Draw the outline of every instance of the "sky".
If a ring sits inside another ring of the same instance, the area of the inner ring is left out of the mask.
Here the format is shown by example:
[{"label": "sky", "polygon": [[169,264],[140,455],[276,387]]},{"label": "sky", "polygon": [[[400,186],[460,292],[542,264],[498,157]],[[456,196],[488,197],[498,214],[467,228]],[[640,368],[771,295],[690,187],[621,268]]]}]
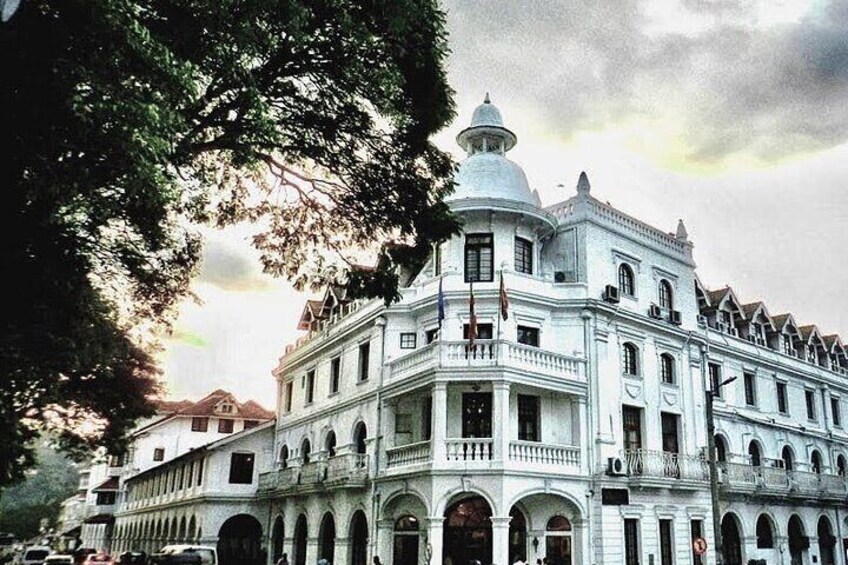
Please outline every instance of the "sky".
[{"label": "sky", "polygon": [[[573,196],[579,172],[587,171],[595,197],[668,232],[683,218],[694,247],[699,277],[709,289],[731,285],[743,302],[762,300],[772,314],[792,312],[799,324],[815,323],[825,334],[839,333],[848,338],[848,270],[845,251],[848,220],[848,3],[837,0],[570,0],[445,0],[451,56],[447,67],[458,110],[457,120],[436,137],[437,145],[462,158],[454,139],[488,91],[519,143],[507,156],[521,165],[546,206]],[[257,255],[249,246],[249,225],[208,232],[201,274],[193,286],[203,305],[186,302],[160,358],[170,398],[198,398],[215,388],[227,388],[243,400],[250,398],[272,408],[277,388],[271,374],[286,345],[299,337],[296,325],[306,297],[284,282],[262,274]]]}]

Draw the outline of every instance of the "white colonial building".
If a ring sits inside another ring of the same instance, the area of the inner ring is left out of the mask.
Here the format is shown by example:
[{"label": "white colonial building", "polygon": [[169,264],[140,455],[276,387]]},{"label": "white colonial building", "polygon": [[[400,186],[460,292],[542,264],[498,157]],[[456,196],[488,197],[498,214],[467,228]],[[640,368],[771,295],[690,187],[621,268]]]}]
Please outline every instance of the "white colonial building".
[{"label": "white colonial building", "polygon": [[[309,333],[287,350],[275,372],[279,385],[276,443],[277,469],[260,477],[260,496],[269,503],[273,524],[268,533],[271,559],[285,552],[294,565],[310,564],[323,557],[337,565],[364,565],[375,555],[387,564],[467,565],[471,560],[506,565],[521,557],[531,563],[545,557],[553,565],[601,564],[658,565],[712,561],[692,554],[692,538],[713,539],[705,418],[705,371],[712,354],[701,326],[692,248],[682,224],[671,234],[645,224],[593,198],[587,176],[580,176],[576,192],[559,204],[544,208],[519,167],[505,156],[517,141],[487,98],[457,139],[469,155],[460,165],[450,205],[464,220],[463,233],[436,248],[429,264],[402,288],[402,299],[392,305],[348,300],[343,290],[329,289],[322,300],[308,302],[300,326]],[[469,345],[471,284],[477,315],[477,341]],[[508,298],[507,318],[501,316],[500,276]],[[438,315],[441,288],[444,318]]]}]

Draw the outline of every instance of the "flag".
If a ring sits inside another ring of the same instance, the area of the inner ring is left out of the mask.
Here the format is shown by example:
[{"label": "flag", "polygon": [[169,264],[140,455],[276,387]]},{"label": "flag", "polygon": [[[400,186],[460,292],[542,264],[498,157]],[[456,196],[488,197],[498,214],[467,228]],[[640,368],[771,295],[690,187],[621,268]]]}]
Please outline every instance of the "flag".
[{"label": "flag", "polygon": [[442,322],[445,317],[445,299],[443,291],[442,283],[442,279],[440,276],[437,301],[438,319],[438,325],[441,330]]},{"label": "flag", "polygon": [[475,301],[473,293],[473,281],[470,284],[469,313],[469,329],[468,334],[469,344],[469,348],[474,348],[477,337],[477,319],[475,309]]},{"label": "flag", "polygon": [[501,317],[502,315],[503,320],[507,320],[508,316],[509,300],[505,289],[503,275],[501,271],[500,276],[499,302]]}]

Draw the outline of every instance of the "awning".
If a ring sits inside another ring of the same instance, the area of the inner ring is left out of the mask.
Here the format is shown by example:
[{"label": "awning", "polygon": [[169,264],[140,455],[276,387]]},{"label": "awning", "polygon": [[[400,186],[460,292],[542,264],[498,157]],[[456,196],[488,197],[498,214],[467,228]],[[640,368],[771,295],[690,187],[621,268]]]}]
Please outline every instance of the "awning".
[{"label": "awning", "polygon": [[112,514],[97,514],[85,519],[85,524],[109,524],[113,523],[115,519]]},{"label": "awning", "polygon": [[98,492],[119,491],[119,481],[118,477],[111,477],[105,481],[92,490],[92,492]]}]

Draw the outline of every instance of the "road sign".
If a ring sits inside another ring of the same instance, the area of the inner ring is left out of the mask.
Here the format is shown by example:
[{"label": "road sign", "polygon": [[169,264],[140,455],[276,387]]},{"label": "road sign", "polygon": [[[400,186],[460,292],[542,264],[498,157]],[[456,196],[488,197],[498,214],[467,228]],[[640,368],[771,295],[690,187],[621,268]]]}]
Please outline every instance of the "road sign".
[{"label": "road sign", "polygon": [[707,544],[706,540],[702,537],[698,537],[693,540],[693,549],[695,554],[699,556],[705,554],[707,550]]}]

